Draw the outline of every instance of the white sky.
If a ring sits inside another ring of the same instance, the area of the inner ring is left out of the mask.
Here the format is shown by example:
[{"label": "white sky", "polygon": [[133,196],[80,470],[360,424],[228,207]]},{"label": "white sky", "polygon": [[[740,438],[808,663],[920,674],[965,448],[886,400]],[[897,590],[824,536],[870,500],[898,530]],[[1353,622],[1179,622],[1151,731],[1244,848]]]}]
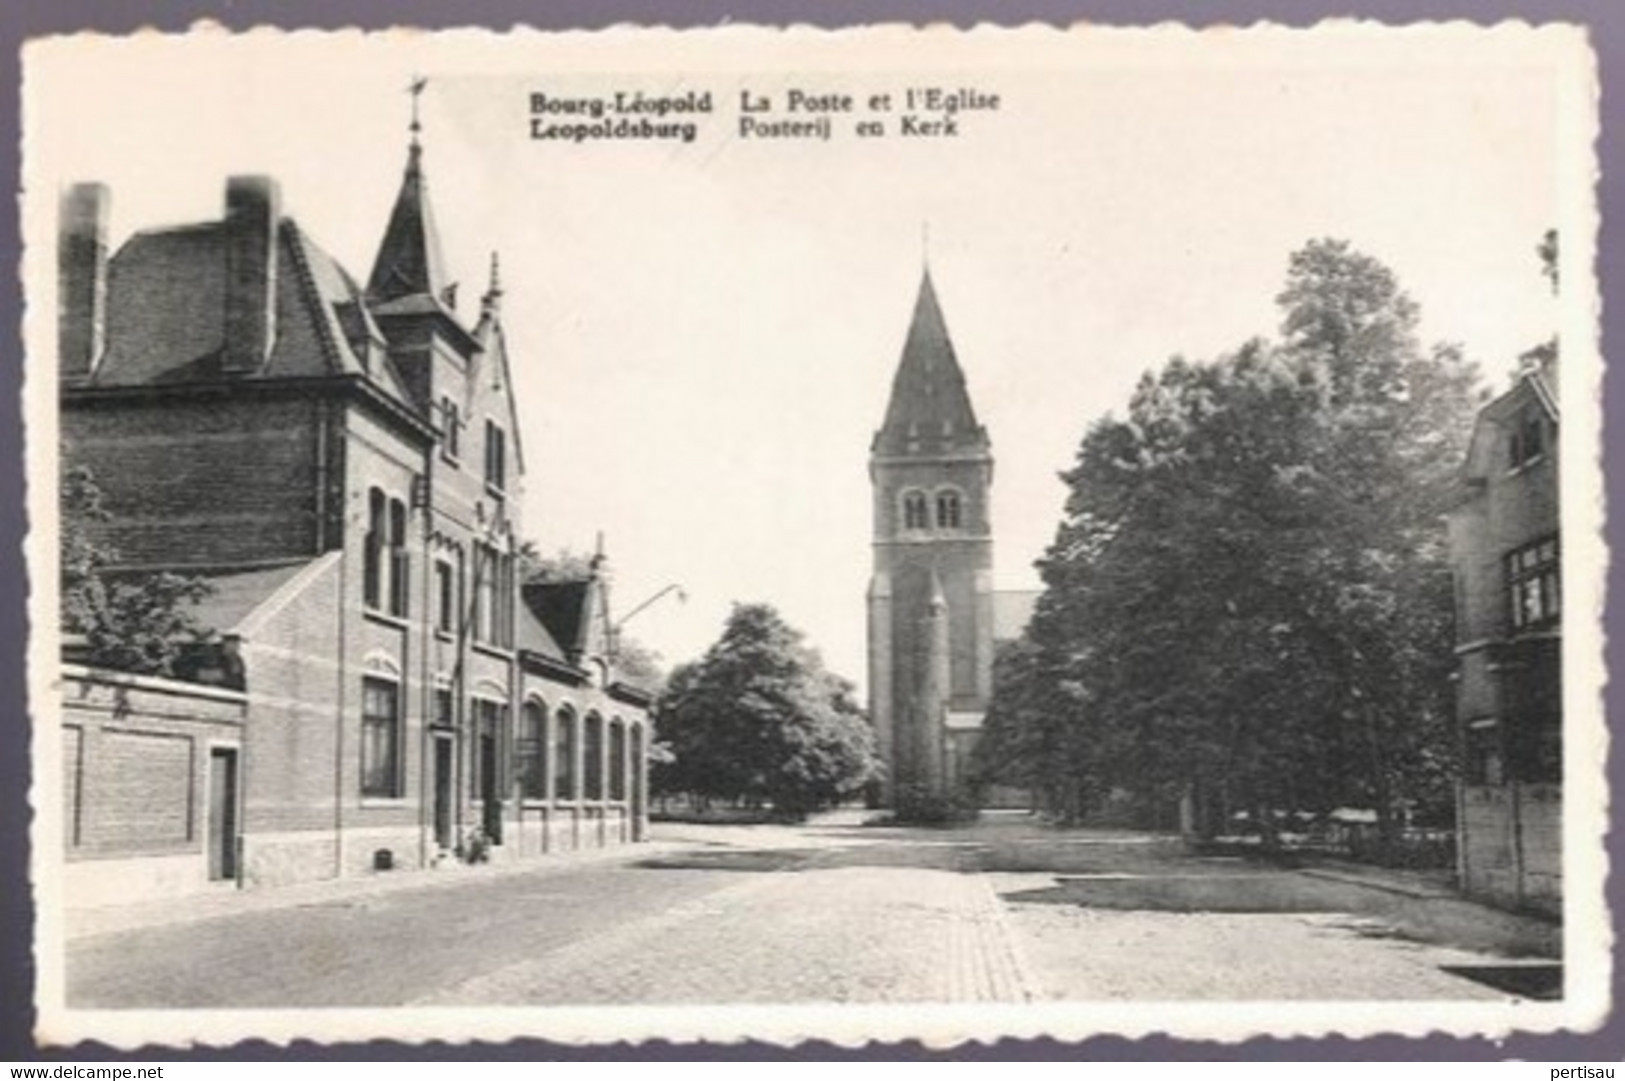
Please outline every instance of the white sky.
[{"label": "white sky", "polygon": [[[1550,335],[1557,319],[1532,249],[1559,216],[1560,77],[1575,73],[1574,38],[1508,29],[1493,32],[939,33],[904,43],[883,34],[790,36],[740,30],[673,37],[263,34],[35,47],[25,68],[25,227],[33,256],[48,259],[56,190],[77,179],[111,184],[115,244],[137,228],[218,217],[227,174],[262,171],[281,180],[285,209],[360,279],[368,273],[405,161],[408,78],[423,73],[425,165],[450,270],[471,320],[493,248],[500,250],[528,476],[525,530],[544,549],[587,549],[605,531],[620,612],[676,581],[690,601],[662,600],[626,628],[675,663],[704,651],[735,601],[771,601],[851,680],[864,680],[864,594],[870,563],[868,443],[882,416],[921,273],[921,223],[930,222],[930,267],[975,405],[993,440],[996,574],[999,588],[1036,588],[1031,564],[1051,538],[1064,494],[1058,479],[1090,421],[1123,408],[1137,376],[1177,353],[1204,359],[1273,330],[1288,254],[1313,237],[1340,236],[1388,264],[1422,307],[1426,339],[1460,341],[1499,385],[1516,354]],[[959,139],[743,143],[732,136],[739,91],[846,90],[860,97],[910,86],[972,87],[1001,96],[998,112],[964,114]],[[527,139],[527,95],[711,89],[717,108],[695,143],[552,143]]]}]

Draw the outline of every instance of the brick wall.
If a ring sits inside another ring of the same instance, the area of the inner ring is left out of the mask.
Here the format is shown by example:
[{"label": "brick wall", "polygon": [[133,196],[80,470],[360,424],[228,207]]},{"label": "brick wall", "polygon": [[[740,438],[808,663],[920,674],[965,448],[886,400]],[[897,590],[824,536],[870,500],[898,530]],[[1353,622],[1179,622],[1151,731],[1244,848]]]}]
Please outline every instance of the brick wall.
[{"label": "brick wall", "polygon": [[[118,899],[178,888],[204,888],[209,882],[205,844],[209,843],[207,772],[211,748],[240,749],[247,706],[242,693],[166,680],[68,666],[64,670],[61,720],[62,841],[69,864],[97,864],[75,872],[76,904]],[[168,856],[162,880],[139,871],[142,861]]]},{"label": "brick wall", "polygon": [[64,466],[87,465],[104,493],[111,520],[104,529],[126,563],[203,565],[238,563],[314,554],[318,549],[317,496],[317,409],[315,403],[241,398],[86,403],[70,395],[64,402],[62,429]]}]

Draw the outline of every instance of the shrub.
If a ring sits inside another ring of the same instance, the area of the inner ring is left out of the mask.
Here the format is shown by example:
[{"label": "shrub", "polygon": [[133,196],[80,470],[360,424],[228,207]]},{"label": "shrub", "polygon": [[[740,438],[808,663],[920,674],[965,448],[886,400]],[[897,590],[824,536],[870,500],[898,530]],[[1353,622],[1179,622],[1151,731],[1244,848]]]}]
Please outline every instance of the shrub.
[{"label": "shrub", "polygon": [[893,821],[899,824],[940,827],[967,824],[976,820],[979,814],[978,803],[971,794],[962,789],[940,794],[920,785],[905,785],[898,788],[894,795],[893,805],[894,809]]}]

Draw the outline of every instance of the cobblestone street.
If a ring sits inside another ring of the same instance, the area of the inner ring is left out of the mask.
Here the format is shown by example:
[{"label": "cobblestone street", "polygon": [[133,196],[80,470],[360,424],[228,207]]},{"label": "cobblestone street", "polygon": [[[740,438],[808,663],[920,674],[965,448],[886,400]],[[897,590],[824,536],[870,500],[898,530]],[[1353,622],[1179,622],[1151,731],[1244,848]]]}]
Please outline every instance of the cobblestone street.
[{"label": "cobblestone street", "polygon": [[654,843],[600,858],[374,879],[262,894],[224,894],[147,911],[79,911],[70,918],[68,1004],[79,1007],[158,1007],[915,1002],[1200,999],[1507,999],[1482,973],[1555,979],[1559,932],[1550,924],[1481,908],[1421,883],[1329,869],[1287,870],[1230,857],[1194,857],[1171,839],[1100,831],[1056,832],[997,817],[970,831],[906,831],[831,820],[808,828],[657,826]]}]

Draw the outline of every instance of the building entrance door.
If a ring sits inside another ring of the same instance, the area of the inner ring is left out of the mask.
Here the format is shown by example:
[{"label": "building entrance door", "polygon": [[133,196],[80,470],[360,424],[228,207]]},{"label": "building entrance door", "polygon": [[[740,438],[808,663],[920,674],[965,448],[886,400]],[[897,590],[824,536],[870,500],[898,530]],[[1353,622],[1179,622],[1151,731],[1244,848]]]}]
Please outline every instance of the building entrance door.
[{"label": "building entrance door", "polygon": [[435,843],[438,848],[443,850],[453,848],[453,797],[454,763],[452,739],[444,736],[436,736],[433,740],[433,825]]},{"label": "building entrance door", "polygon": [[499,759],[497,738],[492,732],[482,732],[479,737],[479,766],[480,782],[479,795],[482,802],[482,823],[483,831],[491,844],[500,844],[502,840],[502,805],[498,783],[498,773]]},{"label": "building entrance door", "polygon": [[209,879],[214,880],[234,880],[237,876],[237,753],[235,749],[215,748],[210,751],[208,784],[209,788],[208,822],[206,839]]}]

